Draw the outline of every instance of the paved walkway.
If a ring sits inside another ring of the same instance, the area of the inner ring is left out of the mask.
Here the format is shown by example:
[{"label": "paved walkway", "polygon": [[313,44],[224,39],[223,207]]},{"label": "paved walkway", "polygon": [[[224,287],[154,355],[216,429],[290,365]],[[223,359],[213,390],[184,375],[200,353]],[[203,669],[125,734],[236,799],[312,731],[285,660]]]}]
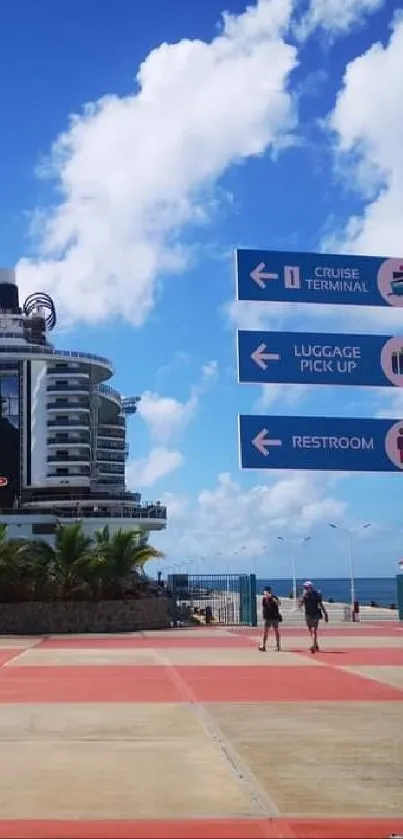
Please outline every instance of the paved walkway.
[{"label": "paved walkway", "polygon": [[257,837],[379,839],[403,831],[403,627],[397,623],[328,626],[323,634],[323,652],[313,656],[307,652],[307,638],[298,626],[284,630],[284,652],[257,652],[257,630],[191,629],[118,636],[80,636],[42,639],[0,638],[0,836],[15,839],[138,839],[253,839]]}]

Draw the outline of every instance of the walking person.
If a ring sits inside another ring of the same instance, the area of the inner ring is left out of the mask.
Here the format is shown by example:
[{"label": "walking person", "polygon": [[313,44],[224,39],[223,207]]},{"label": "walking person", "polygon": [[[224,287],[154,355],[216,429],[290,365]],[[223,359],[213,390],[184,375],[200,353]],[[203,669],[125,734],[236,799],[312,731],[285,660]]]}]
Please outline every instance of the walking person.
[{"label": "walking person", "polygon": [[262,615],[264,623],[264,627],[262,643],[258,649],[262,652],[266,652],[266,648],[270,629],[273,629],[275,636],[277,652],[281,650],[281,642],[279,629],[279,625],[282,621],[282,617],[280,611],[280,601],[272,592],[271,587],[266,587],[263,593],[262,604]]},{"label": "walking person", "polygon": [[319,621],[323,618],[328,622],[328,614],[323,604],[321,593],[315,589],[311,581],[304,582],[304,590],[300,602],[300,608],[304,607],[306,624],[311,638],[311,645],[310,649],[311,653],[315,653],[319,651],[318,636]]}]

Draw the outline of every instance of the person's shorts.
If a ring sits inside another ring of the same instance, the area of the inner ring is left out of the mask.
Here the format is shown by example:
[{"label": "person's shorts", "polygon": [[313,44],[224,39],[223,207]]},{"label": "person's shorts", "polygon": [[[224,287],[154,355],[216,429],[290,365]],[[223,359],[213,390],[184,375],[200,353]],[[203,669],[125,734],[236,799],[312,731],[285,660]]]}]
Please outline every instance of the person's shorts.
[{"label": "person's shorts", "polygon": [[279,620],[265,620],[265,628],[270,628],[277,629],[279,625]]},{"label": "person's shorts", "polygon": [[319,616],[317,617],[306,616],[305,619],[308,629],[317,629],[319,624],[320,619]]}]

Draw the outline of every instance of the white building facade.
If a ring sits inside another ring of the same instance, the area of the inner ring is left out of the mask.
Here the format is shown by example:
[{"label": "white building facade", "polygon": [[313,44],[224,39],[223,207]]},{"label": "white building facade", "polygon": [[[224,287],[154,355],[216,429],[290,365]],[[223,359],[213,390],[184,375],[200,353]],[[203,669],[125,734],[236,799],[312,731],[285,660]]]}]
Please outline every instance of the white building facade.
[{"label": "white building facade", "polygon": [[0,269],[0,522],[8,523],[8,536],[52,539],[57,522],[81,520],[88,535],[107,524],[113,532],[117,528],[138,530],[145,542],[150,531],[166,528],[166,508],[158,502],[143,503],[140,494],[128,491],[125,482],[125,465],[128,453],[126,438],[128,417],[135,413],[139,398],[125,399],[106,383],[113,375],[113,367],[108,359],[88,353],[59,351],[50,344],[48,338],[57,321],[54,305],[49,295],[41,293],[30,295],[21,308],[13,271]]}]

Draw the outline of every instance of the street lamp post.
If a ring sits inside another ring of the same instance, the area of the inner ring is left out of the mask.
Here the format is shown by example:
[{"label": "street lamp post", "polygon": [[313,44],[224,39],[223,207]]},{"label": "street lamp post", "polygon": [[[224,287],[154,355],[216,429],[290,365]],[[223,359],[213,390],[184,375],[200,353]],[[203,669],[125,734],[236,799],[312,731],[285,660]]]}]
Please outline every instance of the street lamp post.
[{"label": "street lamp post", "polygon": [[360,530],[368,529],[371,525],[370,523],[366,523],[355,528],[345,528],[337,524],[329,523],[329,525],[332,529],[339,530],[345,533],[347,538],[347,547],[348,569],[350,581],[350,593],[351,615],[354,621],[356,596],[355,591],[355,572],[354,567],[353,544],[353,534]]},{"label": "street lamp post", "polygon": [[293,610],[296,611],[298,607],[297,598],[297,575],[296,552],[296,546],[305,544],[311,541],[311,537],[305,537],[300,540],[293,541],[289,541],[285,539],[281,535],[276,538],[283,543],[293,545],[291,556],[292,572],[292,588],[293,606]]}]

